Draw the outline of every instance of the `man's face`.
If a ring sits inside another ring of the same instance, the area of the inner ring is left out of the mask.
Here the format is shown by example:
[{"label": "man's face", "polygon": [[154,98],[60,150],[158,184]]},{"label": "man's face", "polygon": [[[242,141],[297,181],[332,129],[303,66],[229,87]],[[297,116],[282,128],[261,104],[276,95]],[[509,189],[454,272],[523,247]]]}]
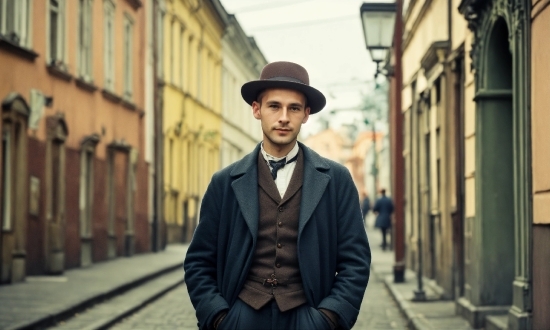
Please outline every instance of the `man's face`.
[{"label": "man's face", "polygon": [[301,93],[297,91],[286,89],[269,89],[262,92],[260,103],[256,101],[252,103],[253,114],[255,118],[260,120],[263,132],[264,139],[263,139],[265,151],[273,156],[280,157],[285,155],[291,150],[294,145],[300,130],[302,124],[307,122],[310,112],[310,108],[306,106],[306,97]]}]

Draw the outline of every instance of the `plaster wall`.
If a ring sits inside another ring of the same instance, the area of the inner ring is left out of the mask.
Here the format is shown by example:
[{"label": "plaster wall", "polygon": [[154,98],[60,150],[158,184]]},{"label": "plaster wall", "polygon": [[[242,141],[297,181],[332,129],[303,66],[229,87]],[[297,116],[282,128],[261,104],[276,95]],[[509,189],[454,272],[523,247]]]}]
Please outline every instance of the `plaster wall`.
[{"label": "plaster wall", "polygon": [[[423,56],[432,43],[436,41],[443,41],[448,39],[447,17],[447,0],[433,0],[429,1],[415,1],[407,20],[404,25],[404,35],[407,41],[407,35],[411,36],[408,42],[403,44],[403,53],[402,57],[403,69],[403,85],[407,87],[414,78],[414,75],[419,72],[419,66]],[[407,109],[410,104],[404,101],[408,96],[404,95],[402,109]]]},{"label": "plaster wall", "polygon": [[[46,64],[47,58],[47,36],[46,21],[48,6],[46,1],[32,1],[32,26],[33,36],[32,49],[40,55],[32,62],[26,61],[15,55],[5,52],[0,52],[0,75],[11,79],[1,79],[0,84],[0,92],[3,97],[10,91],[18,92],[29,101],[31,89],[38,89],[45,95],[54,96],[53,106],[44,108],[43,118],[63,111],[70,131],[66,143],[68,147],[79,148],[82,137],[94,133],[102,134],[96,156],[105,160],[106,154],[105,143],[123,139],[129,144],[139,149],[142,155],[144,150],[141,145],[142,121],[140,114],[144,105],[144,79],[141,75],[144,61],[143,52],[136,51],[143,48],[144,42],[142,27],[144,23],[143,7],[136,12],[126,1],[118,1],[115,12],[115,45],[122,45],[123,31],[122,21],[125,14],[130,15],[134,21],[134,38],[133,83],[133,97],[131,101],[135,106],[133,110],[108,100],[102,95],[101,90],[104,86],[103,1],[93,1],[92,25],[95,29],[92,37],[93,67],[93,83],[98,89],[92,93],[77,86],[74,79],[68,82],[48,73]],[[78,77],[77,56],[78,1],[66,1],[66,41],[68,73],[74,78]],[[123,95],[123,52],[122,47],[115,47],[115,94]],[[41,119],[38,129],[32,134],[40,141],[46,140],[46,128],[45,121]]]},{"label": "plaster wall", "polygon": [[532,49],[531,53],[532,73],[531,95],[532,105],[532,142],[533,190],[534,194],[533,203],[534,214],[533,219],[534,223],[541,224],[550,224],[550,173],[548,165],[550,162],[550,136],[548,133],[548,125],[550,122],[550,114],[547,110],[550,103],[550,93],[548,93],[548,77],[550,74],[550,45],[546,42],[548,34],[550,30],[550,7],[548,7],[548,1],[534,1],[534,8],[539,10],[533,10],[534,17],[532,23]]}]

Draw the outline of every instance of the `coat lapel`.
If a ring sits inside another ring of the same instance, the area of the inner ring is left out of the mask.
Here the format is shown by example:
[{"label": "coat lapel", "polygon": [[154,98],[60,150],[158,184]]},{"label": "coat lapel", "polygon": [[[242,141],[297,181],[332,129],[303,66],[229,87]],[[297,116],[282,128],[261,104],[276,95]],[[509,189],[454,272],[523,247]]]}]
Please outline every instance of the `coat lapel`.
[{"label": "coat lapel", "polygon": [[299,225],[299,235],[301,235],[303,229],[310,219],[318,204],[331,178],[323,172],[330,168],[329,164],[317,154],[301,143],[299,143],[300,147],[303,151],[304,157],[304,175],[302,191]]},{"label": "coat lapel", "polygon": [[258,193],[258,182],[257,159],[260,148],[260,144],[258,144],[254,151],[243,158],[243,159],[236,163],[235,167],[230,174],[233,179],[231,184],[244,219],[247,224],[255,242],[257,237],[258,227],[259,208]]},{"label": "coat lapel", "polygon": [[296,165],[290,181],[286,191],[281,201],[281,205],[285,203],[294,195],[299,191],[303,184],[303,168],[304,170],[303,163],[303,153],[300,148]]}]

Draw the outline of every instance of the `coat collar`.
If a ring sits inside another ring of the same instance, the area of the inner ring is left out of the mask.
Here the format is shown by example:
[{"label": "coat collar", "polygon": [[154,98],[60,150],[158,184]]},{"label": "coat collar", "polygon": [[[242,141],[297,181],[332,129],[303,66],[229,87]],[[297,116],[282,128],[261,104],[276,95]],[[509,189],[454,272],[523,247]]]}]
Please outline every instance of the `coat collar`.
[{"label": "coat collar", "polygon": [[[230,174],[233,180],[231,184],[242,213],[255,241],[257,237],[259,212],[258,189],[258,177],[257,158],[260,151],[260,144],[258,144],[254,150],[236,163]],[[329,163],[323,158],[300,142],[298,142],[304,156],[304,175],[302,191],[299,226],[299,235],[310,218],[321,198],[330,179],[329,175],[325,173],[330,167]]]}]

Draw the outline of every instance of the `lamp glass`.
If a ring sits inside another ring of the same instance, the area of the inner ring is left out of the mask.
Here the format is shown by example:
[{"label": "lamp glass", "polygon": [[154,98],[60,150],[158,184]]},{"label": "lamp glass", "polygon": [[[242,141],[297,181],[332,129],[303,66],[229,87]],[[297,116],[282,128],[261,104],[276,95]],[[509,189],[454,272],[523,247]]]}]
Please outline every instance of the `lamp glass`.
[{"label": "lamp glass", "polygon": [[374,62],[381,62],[385,61],[388,52],[388,48],[370,48],[369,50],[371,57]]},{"label": "lamp glass", "polygon": [[361,15],[365,37],[365,41],[367,48],[375,47],[376,48],[389,48],[392,46],[395,20],[395,9],[392,5],[387,3],[382,4],[366,3],[361,7]]}]

